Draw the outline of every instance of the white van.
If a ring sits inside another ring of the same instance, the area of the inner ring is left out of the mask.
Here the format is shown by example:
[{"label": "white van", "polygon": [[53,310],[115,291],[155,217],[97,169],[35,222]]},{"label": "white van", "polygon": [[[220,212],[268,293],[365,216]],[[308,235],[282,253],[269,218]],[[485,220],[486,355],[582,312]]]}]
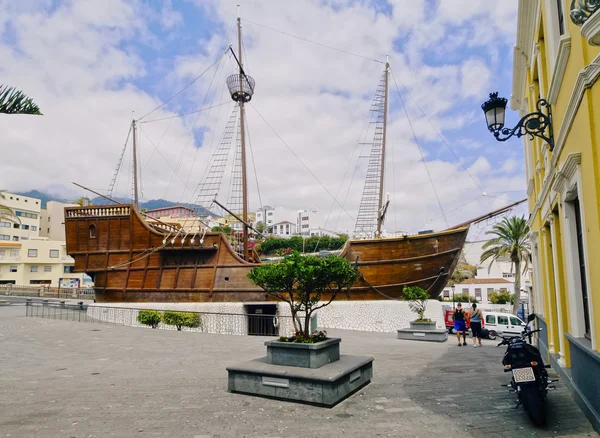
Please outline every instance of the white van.
[{"label": "white van", "polygon": [[521,319],[511,314],[494,312],[483,312],[485,320],[485,323],[484,327],[490,331],[489,339],[495,339],[494,332],[506,336],[516,336],[521,335],[526,325]]}]

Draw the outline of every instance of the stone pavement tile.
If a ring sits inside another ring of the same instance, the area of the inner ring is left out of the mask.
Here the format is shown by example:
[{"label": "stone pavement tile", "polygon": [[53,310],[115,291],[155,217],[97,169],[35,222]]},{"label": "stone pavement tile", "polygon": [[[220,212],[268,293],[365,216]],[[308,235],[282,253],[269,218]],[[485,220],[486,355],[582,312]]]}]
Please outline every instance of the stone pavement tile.
[{"label": "stone pavement tile", "polygon": [[439,436],[484,437],[596,435],[562,383],[549,396],[550,426],[538,430],[530,423],[522,409],[514,410],[514,396],[498,385],[507,379],[499,362],[504,351],[487,346],[481,349],[458,349],[449,344],[433,344],[398,340],[389,334],[330,330],[329,335],[343,337],[342,354],[371,355],[375,357],[373,382],[333,408],[329,409],[228,393],[226,366],[265,355],[264,338],[229,336],[135,328],[24,317],[24,307],[1,307],[0,312],[0,436],[22,437],[220,437],[401,436],[420,437]]}]

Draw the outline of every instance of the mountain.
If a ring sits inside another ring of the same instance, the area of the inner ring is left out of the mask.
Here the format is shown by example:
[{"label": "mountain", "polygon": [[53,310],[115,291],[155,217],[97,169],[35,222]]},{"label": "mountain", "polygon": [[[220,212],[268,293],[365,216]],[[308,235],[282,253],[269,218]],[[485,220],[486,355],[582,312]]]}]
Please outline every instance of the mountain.
[{"label": "mountain", "polygon": [[[144,208],[148,210],[181,205],[194,209],[199,215],[209,215],[216,216],[216,215],[203,207],[194,204],[184,203],[177,203],[161,199],[151,200],[140,204],[140,209]],[[74,203],[76,199],[67,199],[61,198],[36,190],[32,190],[27,192],[21,192],[16,194],[29,197],[36,198],[41,200],[41,208],[46,208],[47,201],[56,201],[66,203]],[[99,196],[90,200],[93,205],[109,205],[111,202]],[[127,198],[113,197],[114,200],[125,204],[132,203],[132,200]]]},{"label": "mountain", "polygon": [[[205,208],[195,204],[183,203],[178,203],[165,200],[161,199],[157,199],[140,203],[140,209],[144,208],[150,210],[180,205],[190,208],[194,209],[199,215],[210,215],[214,216],[216,215]],[[95,205],[106,205],[111,204],[111,202],[101,197],[98,197],[91,199],[91,203]],[[113,197],[113,199],[122,203],[132,203],[132,199]]]},{"label": "mountain", "polygon": [[61,198],[41,192],[37,190],[33,190],[26,192],[20,192],[15,194],[23,196],[35,198],[40,199],[41,203],[41,208],[46,208],[46,203],[49,201],[56,201],[66,203],[72,203],[74,200]]}]

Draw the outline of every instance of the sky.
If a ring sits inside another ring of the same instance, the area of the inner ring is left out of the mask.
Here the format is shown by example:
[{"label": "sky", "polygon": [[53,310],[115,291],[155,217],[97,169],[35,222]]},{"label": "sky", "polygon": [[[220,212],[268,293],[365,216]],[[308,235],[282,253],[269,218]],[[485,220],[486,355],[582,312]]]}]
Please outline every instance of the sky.
[{"label": "sky", "polygon": [[[39,105],[44,116],[4,116],[0,118],[0,187],[10,191],[42,190],[70,200],[87,194],[70,183],[74,181],[106,194],[114,177],[113,196],[132,197],[132,152],[130,135],[118,175],[114,176],[134,117],[138,121],[138,155],[142,201],[161,198],[177,202],[194,202],[207,173],[212,153],[219,147],[227,120],[234,106],[226,90],[225,77],[236,72],[235,60],[227,51],[230,44],[237,48],[235,21],[240,3],[244,70],[256,80],[255,94],[246,109],[249,139],[248,180],[250,211],[267,204],[292,211],[307,209],[318,211],[327,230],[353,231],[360,200],[369,155],[371,104],[389,55],[390,77],[385,191],[391,197],[385,230],[413,232],[424,229],[443,229],[527,196],[522,144],[518,139],[499,144],[487,130],[480,106],[494,90],[509,98],[512,84],[512,52],[516,37],[517,1],[455,0],[299,0],[286,2],[271,0],[103,0],[23,0],[0,3],[0,82],[21,89]],[[230,183],[226,175],[217,199],[227,201]],[[484,227],[472,229],[470,239],[479,235]],[[518,120],[517,114],[510,113],[507,124]],[[525,215],[525,206],[513,212]]]}]

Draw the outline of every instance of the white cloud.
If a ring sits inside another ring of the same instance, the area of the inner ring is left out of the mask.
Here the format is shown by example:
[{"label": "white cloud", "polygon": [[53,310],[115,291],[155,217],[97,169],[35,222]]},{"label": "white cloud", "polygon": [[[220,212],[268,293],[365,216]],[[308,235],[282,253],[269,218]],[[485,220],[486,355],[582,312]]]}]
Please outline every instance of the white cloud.
[{"label": "white cloud", "polygon": [[[295,210],[312,207],[328,216],[333,201],[311,174],[317,175],[328,191],[343,200],[349,215],[356,216],[366,169],[366,160],[358,158],[360,145],[356,145],[368,116],[371,101],[384,65],[312,44],[266,29],[254,22],[381,61],[389,53],[396,80],[405,99],[404,85],[442,134],[460,130],[481,114],[477,110],[456,112],[456,105],[468,98],[482,94],[491,81],[489,68],[480,55],[468,57],[468,49],[502,41],[511,45],[516,31],[504,22],[515,17],[516,1],[492,6],[484,1],[442,1],[436,10],[427,10],[425,1],[392,1],[392,15],[378,12],[366,2],[323,2],[315,1],[287,3],[275,9],[267,2],[241,1],[247,72],[257,80],[255,97],[246,111],[263,203]],[[176,54],[173,66],[160,58],[143,60],[131,40],[141,38],[149,45],[159,44],[161,38],[149,32],[150,22],[157,22],[172,35],[182,31],[182,15],[166,0],[155,12],[142,12],[151,6],[122,0],[106,2],[80,1],[34,9],[9,7],[0,14],[15,24],[15,44],[0,43],[1,71],[4,82],[18,86],[35,98],[45,115],[41,117],[0,117],[1,145],[15,152],[0,163],[3,185],[12,191],[61,186],[72,195],[71,179],[94,188],[107,188],[122,148],[133,110],[138,118],[160,103],[156,90],[165,95],[175,92],[209,66],[232,41],[217,32],[209,40],[196,40]],[[208,164],[210,152],[217,147],[231,106],[224,106],[207,112],[140,126],[144,199],[166,196],[173,201],[189,201]],[[415,229],[439,215],[439,209],[392,80],[390,87],[391,106],[386,190],[393,194],[388,228]],[[450,213],[455,208],[478,196],[480,191],[456,162],[446,162],[430,151],[427,164],[450,226],[498,204],[498,199],[486,199]],[[208,105],[202,100],[210,86],[215,94],[214,104],[227,97],[223,78],[235,71],[234,61],[228,56],[221,70],[209,72],[183,95],[148,118],[166,117],[192,103],[198,108]],[[468,169],[488,192],[523,186],[520,174],[500,175],[483,155]],[[200,2],[198,7],[209,11],[211,19],[229,29],[236,14],[236,1]],[[405,102],[420,143],[440,141],[437,135],[410,97]],[[328,228],[353,229],[353,222],[335,205],[328,220]],[[132,81],[141,79],[158,64],[165,69],[161,82],[138,89]],[[118,186],[121,195],[130,193],[130,155],[126,154]],[[440,47],[451,55],[446,62],[428,64],[429,56]],[[205,129],[203,145],[196,144],[189,133],[194,124]],[[310,170],[306,169],[262,120],[258,110]],[[249,176],[252,208],[258,206],[253,170]],[[226,200],[229,186],[226,177],[221,199]],[[445,227],[441,219],[427,225]],[[467,137],[464,144],[479,144]]]}]

